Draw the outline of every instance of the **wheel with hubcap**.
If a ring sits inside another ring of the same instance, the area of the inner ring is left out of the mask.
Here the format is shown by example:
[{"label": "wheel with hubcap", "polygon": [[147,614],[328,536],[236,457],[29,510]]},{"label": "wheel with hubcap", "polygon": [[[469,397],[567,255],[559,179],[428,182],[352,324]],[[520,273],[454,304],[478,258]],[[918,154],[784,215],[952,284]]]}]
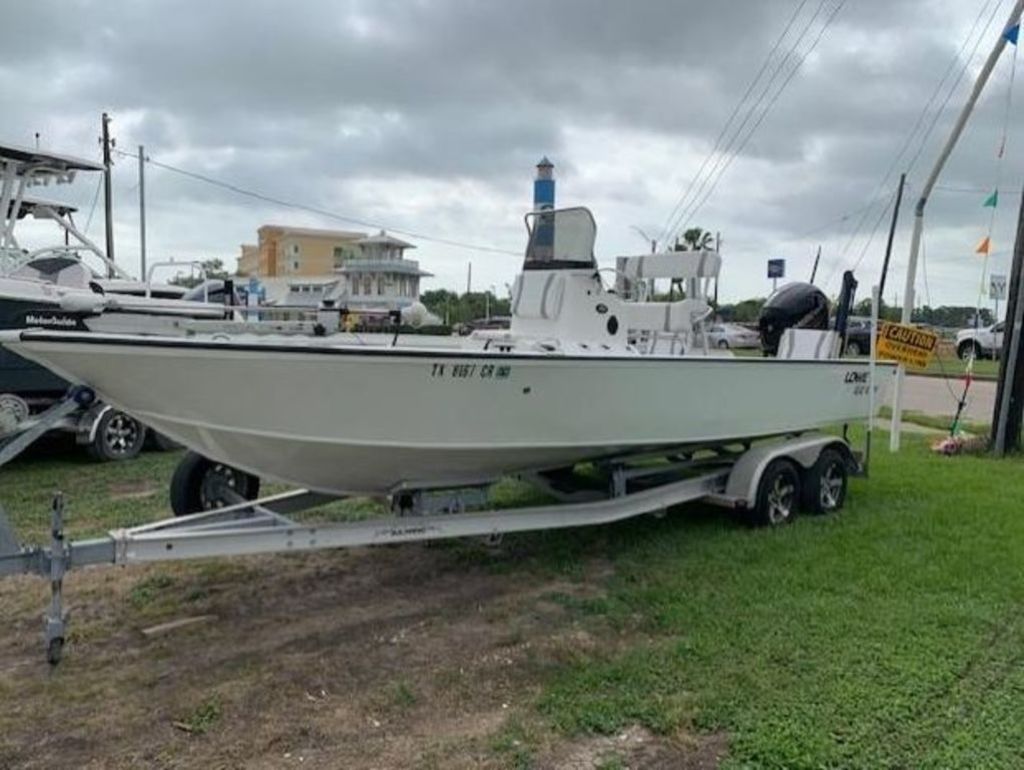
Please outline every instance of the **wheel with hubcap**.
[{"label": "wheel with hubcap", "polygon": [[750,510],[749,521],[756,526],[783,526],[795,518],[801,498],[800,475],[797,466],[790,460],[781,458],[772,461],[763,472],[758,487],[755,507]]},{"label": "wheel with hubcap", "polygon": [[803,508],[811,513],[824,514],[839,510],[844,504],[847,490],[849,470],[846,457],[834,448],[827,448],[822,451],[814,465],[806,472],[803,487]]},{"label": "wheel with hubcap", "polygon": [[146,428],[139,421],[127,414],[113,409],[109,409],[102,414],[95,428],[93,440],[87,448],[92,457],[101,461],[118,461],[132,459],[138,456],[142,449],[146,439]]},{"label": "wheel with hubcap", "polygon": [[982,351],[980,347],[976,342],[969,340],[960,343],[957,349],[957,355],[962,360],[966,360],[972,356],[976,359],[981,358]]},{"label": "wheel with hubcap", "polygon": [[170,483],[170,502],[173,513],[178,516],[219,508],[234,504],[239,497],[246,500],[253,500],[258,496],[260,484],[259,478],[240,470],[190,451],[185,456],[175,470]]},{"label": "wheel with hubcap", "polygon": [[726,339],[722,339],[717,342],[717,348],[724,350],[729,348],[729,344]]}]

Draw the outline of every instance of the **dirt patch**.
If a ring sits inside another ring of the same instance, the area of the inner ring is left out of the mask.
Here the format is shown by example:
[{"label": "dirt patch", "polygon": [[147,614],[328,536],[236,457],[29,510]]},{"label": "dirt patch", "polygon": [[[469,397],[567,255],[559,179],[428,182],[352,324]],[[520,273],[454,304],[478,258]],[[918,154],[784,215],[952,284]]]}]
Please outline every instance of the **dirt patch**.
[{"label": "dirt patch", "polygon": [[127,482],[117,483],[109,485],[108,491],[109,499],[114,501],[121,500],[132,500],[149,498],[162,492],[162,488],[148,481],[137,481],[135,482]]},{"label": "dirt patch", "polygon": [[600,767],[646,770],[715,770],[728,753],[728,742],[724,735],[719,734],[697,737],[682,735],[670,738],[655,735],[640,727],[634,726],[615,736],[592,737],[565,743],[537,761],[537,770],[589,770]]},{"label": "dirt patch", "polygon": [[[47,590],[40,582],[21,579],[0,584],[0,610],[13,620],[0,629],[0,699],[0,767],[164,767],[465,768],[510,766],[509,755],[494,751],[494,737],[512,716],[534,715],[533,703],[546,676],[564,662],[598,650],[605,635],[599,618],[579,616],[551,597],[598,597],[610,568],[596,557],[573,580],[509,566],[516,556],[472,552],[460,547],[407,546],[75,573],[66,582],[73,634],[60,669],[50,673],[42,662],[39,616]],[[625,748],[644,767],[713,767],[709,764],[655,764],[663,757],[704,756],[706,748],[630,732]],[[562,738],[548,736],[538,767],[573,767],[617,746],[617,737],[558,745]],[[141,629],[190,615],[213,615],[217,619],[147,639]]]}]

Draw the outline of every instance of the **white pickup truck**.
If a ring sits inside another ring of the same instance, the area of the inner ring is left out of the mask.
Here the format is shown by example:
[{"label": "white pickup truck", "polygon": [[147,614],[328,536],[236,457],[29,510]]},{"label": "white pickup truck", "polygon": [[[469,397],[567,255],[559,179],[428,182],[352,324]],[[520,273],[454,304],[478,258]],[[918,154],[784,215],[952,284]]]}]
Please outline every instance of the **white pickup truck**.
[{"label": "white pickup truck", "polygon": [[972,355],[976,358],[988,357],[995,358],[999,356],[1003,343],[1004,322],[1000,322],[986,327],[964,329],[958,332],[956,338],[956,350],[959,358],[964,359]]}]

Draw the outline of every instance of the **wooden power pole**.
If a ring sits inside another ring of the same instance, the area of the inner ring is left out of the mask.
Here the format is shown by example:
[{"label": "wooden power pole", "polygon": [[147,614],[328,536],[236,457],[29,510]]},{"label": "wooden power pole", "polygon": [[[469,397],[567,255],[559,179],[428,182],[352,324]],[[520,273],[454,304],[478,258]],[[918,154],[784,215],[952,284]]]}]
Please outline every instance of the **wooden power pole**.
[{"label": "wooden power pole", "polygon": [[1022,195],[1006,306],[1005,329],[992,424],[991,443],[993,452],[998,456],[1020,450],[1022,421],[1024,417],[1024,195]]}]

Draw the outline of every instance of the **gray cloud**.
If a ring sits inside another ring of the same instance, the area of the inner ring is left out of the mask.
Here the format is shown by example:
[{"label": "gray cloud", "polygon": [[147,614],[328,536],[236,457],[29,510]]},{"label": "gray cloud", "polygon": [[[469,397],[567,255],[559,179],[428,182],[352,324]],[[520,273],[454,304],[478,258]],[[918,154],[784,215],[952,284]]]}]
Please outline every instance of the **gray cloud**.
[{"label": "gray cloud", "polygon": [[[181,3],[168,0],[38,0],[19,5],[0,28],[0,140],[27,143],[38,129],[47,147],[94,156],[99,111],[111,110],[122,150],[144,143],[152,157],[283,198],[418,232],[516,250],[522,245],[521,214],[528,203],[532,164],[544,153],[557,160],[561,201],[592,205],[599,217],[603,257],[643,248],[631,225],[659,231],[799,0],[732,0],[728,2],[575,0],[500,3],[466,0],[411,0]],[[895,179],[878,185],[979,11],[1002,3],[994,26],[1003,23],[1007,0],[850,0],[719,183],[694,220],[725,235],[725,296],[764,293],[764,258],[784,255],[801,268],[821,242],[829,273],[861,261],[865,285],[881,260],[882,235],[863,249]],[[150,243],[156,253],[229,256],[267,220],[331,226],[337,221],[248,199],[150,166]],[[939,191],[930,211],[929,257],[937,301],[971,301],[980,268],[968,247],[989,226],[982,195]],[[942,182],[949,187],[985,189],[997,180],[993,151],[1000,134],[1010,61],[1007,56]],[[456,285],[471,258],[482,283],[502,285],[516,269],[516,260],[422,242],[419,255],[445,284]],[[132,265],[137,243],[133,161],[120,158],[115,174],[120,253]],[[945,110],[910,177],[918,185],[965,94],[973,69]],[[1017,199],[1006,194],[997,222],[995,265],[1005,264]],[[817,13],[802,52],[838,0],[807,0],[788,40]],[[1021,184],[1015,131],[1002,175],[1003,186]],[[95,189],[89,182],[71,194],[87,210]],[[849,237],[871,198],[879,197],[856,238]],[[902,264],[906,238],[901,227],[896,265]]]}]

